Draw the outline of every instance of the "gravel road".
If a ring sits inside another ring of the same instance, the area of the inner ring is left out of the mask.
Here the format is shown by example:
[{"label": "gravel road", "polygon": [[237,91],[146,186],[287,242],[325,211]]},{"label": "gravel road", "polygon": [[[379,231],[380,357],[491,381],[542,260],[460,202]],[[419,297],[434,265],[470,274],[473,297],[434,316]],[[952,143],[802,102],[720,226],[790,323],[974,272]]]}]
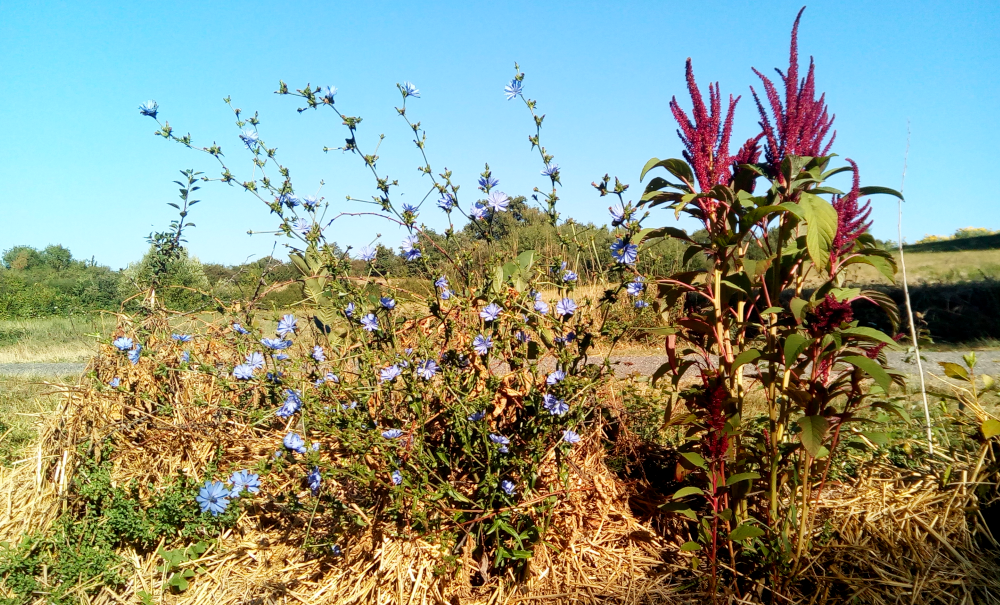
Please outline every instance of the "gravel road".
[{"label": "gravel road", "polygon": [[[0,364],[0,375],[59,377],[80,375],[86,367],[86,363],[24,363],[22,364]],[[623,376],[636,372],[642,375],[650,375],[667,360],[666,355],[647,354],[641,355],[616,355],[612,357],[616,375]],[[961,350],[951,352],[932,352],[924,353],[924,371],[942,375],[941,369],[937,362],[948,361],[963,364]],[[1000,372],[1000,351],[978,351],[977,356],[977,372],[992,374]],[[904,354],[896,352],[888,352],[888,359],[891,367],[913,376],[917,374],[917,363],[904,363]],[[591,357],[591,363],[600,363],[600,357]]]}]

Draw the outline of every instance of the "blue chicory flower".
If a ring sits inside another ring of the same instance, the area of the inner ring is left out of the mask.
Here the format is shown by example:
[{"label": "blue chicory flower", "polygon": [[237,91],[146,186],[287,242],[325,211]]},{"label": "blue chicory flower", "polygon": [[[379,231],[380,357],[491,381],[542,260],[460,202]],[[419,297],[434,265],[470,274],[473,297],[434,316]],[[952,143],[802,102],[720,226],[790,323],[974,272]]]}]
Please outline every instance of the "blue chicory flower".
[{"label": "blue chicory flower", "polygon": [[487,176],[485,175],[481,175],[478,181],[478,188],[483,191],[488,193],[491,189],[498,186],[500,181],[491,175]]},{"label": "blue chicory flower", "polygon": [[327,86],[320,92],[321,98],[324,102],[329,104],[333,104],[335,96],[338,90],[335,86]]},{"label": "blue chicory flower", "polygon": [[139,361],[141,356],[142,344],[136,343],[134,347],[128,353],[128,358],[131,363],[135,366]]},{"label": "blue chicory flower", "polygon": [[180,357],[182,362],[185,363],[189,363],[190,359],[190,353],[188,350],[184,350],[186,351],[183,351]]},{"label": "blue chicory flower", "polygon": [[361,318],[361,323],[365,330],[370,332],[375,331],[379,329],[378,321],[375,315],[370,313]]},{"label": "blue chicory flower", "polygon": [[556,370],[547,375],[546,383],[550,386],[554,385],[560,382],[565,379],[566,375],[564,371],[560,370]]},{"label": "blue chicory flower", "polygon": [[239,136],[239,137],[246,145],[253,152],[254,147],[258,142],[259,138],[258,134],[255,130],[249,129],[244,129]]},{"label": "blue chicory flower", "polygon": [[265,364],[264,356],[259,352],[252,352],[247,355],[245,360],[245,364],[249,366],[255,370],[264,368]]},{"label": "blue chicory flower", "polygon": [[620,239],[610,245],[611,254],[619,264],[625,264],[630,265],[636,263],[638,254],[638,246],[623,239]]},{"label": "blue chicory flower", "polygon": [[233,377],[238,380],[247,380],[253,377],[254,368],[248,364],[240,364],[235,366],[233,370]]},{"label": "blue chicory flower", "polygon": [[483,356],[487,354],[493,345],[491,338],[480,334],[473,339],[473,348],[479,355]]},{"label": "blue chicory flower", "polygon": [[286,349],[292,345],[292,341],[288,340],[284,340],[277,338],[272,339],[268,338],[263,338],[260,342],[269,349],[274,350],[281,350]]},{"label": "blue chicory flower", "polygon": [[433,360],[427,360],[420,362],[417,366],[417,374],[426,381],[428,381],[432,379],[436,373],[438,368],[437,363]]},{"label": "blue chicory flower", "polygon": [[133,348],[134,344],[132,339],[127,337],[122,336],[115,339],[111,344],[120,351],[124,352],[129,350]]},{"label": "blue chicory flower", "polygon": [[315,345],[311,354],[311,356],[315,361],[320,363],[326,361],[326,355],[321,345]]},{"label": "blue chicory flower", "polygon": [[482,420],[485,416],[485,411],[478,411],[470,415],[466,418],[470,421],[475,422]]},{"label": "blue chicory flower", "polygon": [[358,258],[363,261],[368,262],[374,261],[377,255],[377,248],[369,246],[363,246],[359,252]]},{"label": "blue chicory flower", "polygon": [[485,219],[487,208],[478,202],[471,207],[470,213],[470,217],[474,220],[480,220]]},{"label": "blue chicory flower", "polygon": [[503,310],[501,306],[493,302],[488,305],[480,311],[479,316],[483,319],[488,322],[496,321]]},{"label": "blue chicory flower", "polygon": [[239,334],[244,335],[249,334],[249,331],[247,330],[238,323],[234,323],[233,325],[232,323],[232,329]]},{"label": "blue chicory flower", "polygon": [[557,314],[564,317],[573,315],[577,309],[577,305],[574,300],[567,298],[562,298],[556,305],[556,310]]},{"label": "blue chicory flower", "polygon": [[394,485],[401,485],[403,478],[401,472],[397,469],[391,473],[391,480]]},{"label": "blue chicory flower", "polygon": [[289,355],[283,352],[279,352],[279,353],[275,355],[275,360],[280,361],[286,361],[290,359]]},{"label": "blue chicory flower", "polygon": [[620,202],[608,208],[612,218],[612,226],[615,227],[622,225],[626,218],[626,211],[621,202]]},{"label": "blue chicory flower", "polygon": [[177,333],[171,335],[171,338],[176,341],[183,343],[189,342],[193,339],[193,335],[183,334],[175,334]]},{"label": "blue chicory flower", "polygon": [[286,435],[283,440],[283,445],[289,450],[301,454],[308,453],[303,438],[293,432]]},{"label": "blue chicory flower", "polygon": [[489,438],[492,442],[501,446],[498,451],[505,454],[509,453],[509,448],[507,447],[510,443],[510,441],[507,437],[494,433],[490,433]]},{"label": "blue chicory flower", "polygon": [[487,204],[491,209],[497,212],[507,211],[510,201],[509,197],[505,193],[499,192],[491,192],[488,197]]},{"label": "blue chicory flower", "polygon": [[404,213],[409,212],[413,217],[417,216],[419,211],[418,207],[407,203],[403,203],[402,208]]},{"label": "blue chicory flower", "polygon": [[318,495],[322,480],[318,465],[314,467],[307,477],[308,485],[314,496]]},{"label": "blue chicory flower", "polygon": [[111,388],[117,388],[120,386],[120,382],[121,382],[119,377],[115,377],[108,383]]},{"label": "blue chicory flower", "polygon": [[557,398],[551,394],[546,394],[543,398],[544,403],[543,406],[551,415],[563,415],[568,411],[569,407],[565,401]]},{"label": "blue chicory flower", "polygon": [[649,303],[645,301],[641,300],[637,300],[634,305],[636,309],[641,309],[645,308],[649,306]]},{"label": "blue chicory flower", "polygon": [[380,378],[382,382],[392,382],[396,378],[401,375],[401,368],[395,364],[382,369],[380,373]]},{"label": "blue chicory flower", "polygon": [[304,208],[308,210],[313,210],[319,205],[319,200],[316,196],[310,195],[302,198],[301,202]]},{"label": "blue chicory flower", "polygon": [[546,164],[546,167],[541,172],[542,175],[550,177],[550,178],[555,177],[559,174],[560,169],[558,164]]},{"label": "blue chicory flower", "polygon": [[154,100],[148,100],[139,106],[139,110],[141,115],[150,117],[156,119],[158,112],[158,103]]},{"label": "blue chicory flower", "polygon": [[577,281],[578,277],[577,273],[571,270],[565,270],[562,276],[562,281],[568,283]]},{"label": "blue chicory flower", "polygon": [[293,229],[297,232],[304,237],[310,233],[312,229],[312,223],[304,218],[298,218],[293,225]]},{"label": "blue chicory flower", "polygon": [[446,212],[450,212],[454,205],[454,197],[450,194],[446,192],[437,202],[437,206]]},{"label": "blue chicory flower", "polygon": [[543,315],[548,314],[550,309],[547,303],[540,299],[540,293],[538,298],[535,301],[533,307],[535,311]]},{"label": "blue chicory flower", "polygon": [[280,204],[284,204],[287,208],[292,209],[299,205],[300,201],[298,197],[293,194],[283,194],[279,196],[278,201]]},{"label": "blue chicory flower", "polygon": [[645,288],[644,280],[642,276],[636,276],[633,281],[629,283],[626,288],[627,293],[632,296],[637,296],[641,295]]},{"label": "blue chicory flower", "polygon": [[403,435],[403,430],[395,428],[393,429],[389,429],[381,433],[382,437],[388,439],[397,439]]},{"label": "blue chicory flower", "polygon": [[503,480],[500,484],[501,489],[509,496],[513,495],[515,491],[515,484],[509,480]]},{"label": "blue chicory flower", "polygon": [[564,430],[562,440],[568,443],[573,444],[580,442],[580,436],[575,432],[571,430]]},{"label": "blue chicory flower", "polygon": [[419,91],[411,82],[407,81],[402,85],[403,97],[409,96],[418,97],[419,99],[420,95]]},{"label": "blue chicory flower", "polygon": [[354,313],[355,309],[355,305],[352,301],[346,305],[344,312],[347,318],[353,318]]},{"label": "blue chicory flower", "polygon": [[513,100],[522,93],[523,86],[521,81],[516,78],[514,78],[505,86],[504,91],[507,100]]},{"label": "blue chicory flower", "polygon": [[419,248],[419,237],[411,235],[406,237],[401,244],[401,248],[407,261],[412,261],[421,258],[421,252]]},{"label": "blue chicory flower", "polygon": [[283,418],[289,418],[301,409],[302,401],[300,393],[292,389],[286,389],[286,398],[283,403],[283,404],[276,413],[277,416]]},{"label": "blue chicory flower", "polygon": [[446,276],[442,276],[435,280],[434,285],[438,288],[443,290],[448,288],[449,284],[448,280]]},{"label": "blue chicory flower", "polygon": [[205,484],[200,489],[196,501],[200,505],[202,513],[208,512],[215,516],[225,511],[229,503],[229,496],[230,492],[223,483],[215,481],[206,480]]},{"label": "blue chicory flower", "polygon": [[381,296],[380,303],[384,309],[391,310],[396,306],[396,301],[392,298],[387,296],[382,298]]},{"label": "blue chicory flower", "polygon": [[345,410],[352,410],[357,408],[358,402],[356,401],[352,401],[348,404],[342,404],[342,408]]},{"label": "blue chicory flower", "polygon": [[230,482],[233,486],[230,492],[230,498],[238,498],[242,492],[246,491],[252,494],[257,494],[260,490],[260,478],[258,474],[254,474],[247,470],[233,472],[230,478]]}]

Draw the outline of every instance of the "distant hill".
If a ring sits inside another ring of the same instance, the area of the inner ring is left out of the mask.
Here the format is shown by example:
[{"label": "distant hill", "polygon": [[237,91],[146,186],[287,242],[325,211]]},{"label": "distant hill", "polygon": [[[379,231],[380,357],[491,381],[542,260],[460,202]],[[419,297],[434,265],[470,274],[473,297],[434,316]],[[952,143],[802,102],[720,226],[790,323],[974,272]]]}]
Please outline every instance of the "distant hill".
[{"label": "distant hill", "polygon": [[1000,249],[1000,234],[993,234],[973,237],[962,237],[938,240],[908,245],[904,245],[904,252],[945,252],[969,250],[977,250]]}]

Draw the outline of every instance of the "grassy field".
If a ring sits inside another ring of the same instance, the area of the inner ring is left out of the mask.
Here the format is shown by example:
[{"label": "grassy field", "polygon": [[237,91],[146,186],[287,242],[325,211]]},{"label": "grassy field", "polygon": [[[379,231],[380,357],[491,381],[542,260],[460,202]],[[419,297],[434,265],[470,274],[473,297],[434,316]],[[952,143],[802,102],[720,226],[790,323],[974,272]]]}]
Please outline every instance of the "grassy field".
[{"label": "grassy field", "polygon": [[[39,424],[58,407],[62,389],[57,383],[16,377],[0,376],[0,466],[10,466],[26,456],[25,447],[33,441],[37,435]],[[72,383],[77,377],[64,377],[62,382]]]},{"label": "grassy field", "polygon": [[114,318],[110,316],[90,316],[88,317],[58,317],[39,319],[13,320],[0,321],[0,364],[21,363],[86,362],[93,354],[96,349],[96,340],[93,334],[107,335],[114,326]]}]

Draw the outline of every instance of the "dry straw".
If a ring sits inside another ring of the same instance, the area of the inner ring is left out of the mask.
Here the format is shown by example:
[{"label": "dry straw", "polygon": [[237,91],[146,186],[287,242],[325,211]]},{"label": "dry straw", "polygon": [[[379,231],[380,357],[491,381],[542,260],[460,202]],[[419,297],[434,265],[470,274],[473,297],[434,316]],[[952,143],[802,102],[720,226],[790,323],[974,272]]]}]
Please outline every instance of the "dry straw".
[{"label": "dry straw", "polygon": [[[608,603],[705,603],[707,595],[697,593],[690,555],[679,550],[691,529],[682,518],[656,513],[663,496],[648,481],[624,478],[608,469],[602,431],[595,430],[572,450],[570,487],[560,496],[551,524],[522,577],[490,577],[467,545],[459,554],[459,571],[447,571],[446,552],[427,539],[393,532],[370,522],[345,542],[342,556],[316,556],[301,549],[306,532],[318,530],[302,517],[274,525],[267,507],[249,506],[235,528],[216,539],[201,557],[182,566],[202,569],[184,594],[167,591],[158,554],[124,551],[126,587],[78,586],[73,590],[80,602],[97,604],[140,603],[140,590],[155,596],[154,602],[222,605],[339,603],[413,605],[419,604]],[[835,529],[826,536],[817,535],[804,571],[779,595],[763,580],[745,594],[724,596],[729,603],[1000,603],[1000,568],[983,546],[991,542],[977,506],[975,486],[997,479],[984,473],[997,464],[992,451],[984,448],[975,460],[948,460],[940,452],[925,469],[909,472],[881,465],[855,481],[827,487],[817,508],[817,531]],[[102,381],[118,374],[126,385],[169,386],[171,416],[157,415],[157,410],[122,393],[85,384],[67,389],[60,409],[41,428],[41,436],[23,460],[0,474],[0,541],[15,542],[28,532],[44,530],[69,509],[71,478],[81,459],[81,445],[113,443],[113,478],[118,484],[159,485],[180,473],[202,481],[206,464],[220,447],[234,467],[254,461],[280,447],[282,433],[231,420],[219,421],[218,408],[232,404],[212,375],[194,372],[153,375],[153,362],[145,358],[133,368],[107,347],[89,365]],[[209,326],[197,345],[197,357],[230,365],[237,361],[235,351],[225,345],[220,326]],[[624,413],[613,384],[599,397],[607,418]],[[946,465],[959,480],[942,487],[940,478]],[[265,483],[263,489],[289,489]]]}]

